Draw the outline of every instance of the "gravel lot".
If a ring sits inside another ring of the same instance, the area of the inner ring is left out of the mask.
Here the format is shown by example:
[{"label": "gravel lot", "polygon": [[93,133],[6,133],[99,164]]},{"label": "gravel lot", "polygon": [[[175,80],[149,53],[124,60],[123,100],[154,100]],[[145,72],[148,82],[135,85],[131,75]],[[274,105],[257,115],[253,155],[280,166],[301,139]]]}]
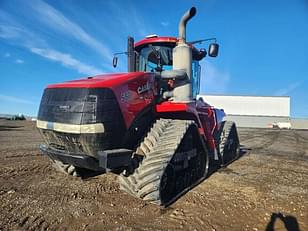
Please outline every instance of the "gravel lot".
[{"label": "gravel lot", "polygon": [[225,168],[214,171],[207,179],[166,209],[133,198],[120,191],[115,175],[107,174],[82,179],[64,175],[54,171],[47,157],[40,155],[37,147],[42,141],[33,121],[12,121],[0,120],[0,230],[181,230],[296,230],[308,230],[308,131],[300,130],[246,129],[239,129],[241,143],[247,151],[242,157]]}]

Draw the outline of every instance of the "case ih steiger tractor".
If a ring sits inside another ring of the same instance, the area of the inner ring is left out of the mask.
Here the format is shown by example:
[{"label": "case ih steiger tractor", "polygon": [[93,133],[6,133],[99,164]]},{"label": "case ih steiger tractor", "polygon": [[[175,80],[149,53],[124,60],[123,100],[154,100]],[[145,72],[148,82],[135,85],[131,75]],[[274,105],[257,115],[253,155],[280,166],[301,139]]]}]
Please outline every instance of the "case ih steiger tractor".
[{"label": "case ih steiger tractor", "polygon": [[[204,102],[202,98],[196,99],[199,90],[200,76],[200,68],[199,61],[203,59],[207,53],[212,57],[216,57],[218,52],[218,44],[214,43],[210,44],[208,52],[204,49],[198,49],[193,45],[206,40],[200,40],[193,42],[186,42],[186,24],[196,13],[196,8],[192,8],[184,14],[179,23],[179,38],[150,36],[136,43],[129,36],[127,49],[128,65],[128,73],[107,74],[90,77],[84,79],[49,85],[45,90],[42,98],[38,115],[37,125],[45,141],[40,147],[41,152],[48,155],[55,166],[64,172],[71,175],[81,175],[85,169],[98,172],[111,172],[118,174],[120,188],[135,197],[161,205],[166,206],[204,179],[208,175],[209,164],[223,166],[237,158],[239,143],[236,127],[233,122],[223,121],[224,112],[215,108]],[[117,66],[117,56],[113,61],[113,65]]]}]

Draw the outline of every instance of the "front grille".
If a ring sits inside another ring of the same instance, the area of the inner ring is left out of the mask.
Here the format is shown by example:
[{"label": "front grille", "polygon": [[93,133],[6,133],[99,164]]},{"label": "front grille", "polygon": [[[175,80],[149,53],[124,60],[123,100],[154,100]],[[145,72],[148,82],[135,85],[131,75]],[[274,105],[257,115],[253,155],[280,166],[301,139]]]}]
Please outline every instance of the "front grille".
[{"label": "front grille", "polygon": [[41,132],[47,144],[57,149],[77,153],[85,153],[91,155],[95,155],[98,150],[102,150],[116,148],[120,147],[122,139],[126,130],[122,114],[115,96],[111,89],[101,88],[59,88],[55,89],[47,89],[45,90],[42,98],[38,115],[38,120],[58,123],[80,125],[84,124],[103,123],[104,127],[104,133],[90,134],[74,134],[67,132],[61,132],[43,129]]},{"label": "front grille", "polygon": [[73,124],[83,124],[96,123],[100,122],[105,121],[104,117],[108,116],[109,112],[119,112],[119,107],[116,99],[112,91],[113,90],[102,88],[57,88],[53,89],[45,89],[41,102],[39,111],[38,115],[38,119],[44,121],[55,122]]}]

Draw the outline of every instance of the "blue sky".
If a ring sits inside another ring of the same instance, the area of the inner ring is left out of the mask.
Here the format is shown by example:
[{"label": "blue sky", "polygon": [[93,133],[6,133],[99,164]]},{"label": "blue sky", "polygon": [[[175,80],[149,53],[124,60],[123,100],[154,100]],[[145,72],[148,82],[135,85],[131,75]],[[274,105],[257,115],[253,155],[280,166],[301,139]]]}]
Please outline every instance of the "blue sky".
[{"label": "blue sky", "polygon": [[64,1],[56,0],[51,1],[33,0],[0,0],[0,113],[23,113],[29,115],[36,115],[43,90],[47,84],[65,81],[95,74],[113,72],[122,72],[126,70],[126,57],[120,57],[117,70],[112,67],[112,53],[126,50],[126,40],[128,35],[135,37],[135,41],[142,39],[145,35],[152,34],[177,36],[178,20],[186,10],[192,6],[197,6],[197,14],[188,25],[187,39],[191,41],[204,38],[217,37],[220,47],[220,54],[216,59],[208,58],[200,63],[203,69],[201,93],[212,94],[291,96],[291,116],[296,117],[308,117],[308,0],[295,0],[221,1],[215,0],[193,1],[142,1],[114,0],[96,1],[68,0]]}]

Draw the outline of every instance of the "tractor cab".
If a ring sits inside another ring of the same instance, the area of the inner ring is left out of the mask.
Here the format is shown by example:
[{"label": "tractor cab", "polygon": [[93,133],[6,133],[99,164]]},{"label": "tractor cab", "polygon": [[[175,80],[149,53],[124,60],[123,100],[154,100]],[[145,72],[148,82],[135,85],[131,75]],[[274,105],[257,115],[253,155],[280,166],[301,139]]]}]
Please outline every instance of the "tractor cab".
[{"label": "tractor cab", "polygon": [[[172,71],[174,70],[173,63],[173,50],[177,45],[179,41],[176,37],[159,37],[156,35],[151,35],[138,42],[134,44],[135,62],[134,60],[135,66],[134,71],[147,72],[155,72],[160,74],[162,78],[175,80],[176,75],[180,74]],[[187,43],[190,47],[192,56],[191,63],[191,76],[190,80],[192,89],[192,98],[196,98],[197,94],[199,94],[200,86],[200,79],[201,67],[199,61],[205,57],[207,53],[205,49],[198,49],[191,43]],[[183,76],[177,78],[179,82],[183,82],[183,78],[185,80],[186,73],[184,73]]]},{"label": "tractor cab", "polygon": [[[179,41],[176,37],[159,37],[156,35],[151,35],[136,43],[135,44],[133,38],[129,37],[128,40],[128,51],[124,53],[128,55],[128,72],[152,72],[157,74],[163,77],[168,80],[175,76],[171,76],[177,73],[172,72],[170,71],[174,70],[173,63],[173,50],[177,45]],[[189,43],[192,52],[191,68],[192,72],[191,75],[192,97],[195,98],[199,92],[200,86],[200,78],[201,68],[199,62],[201,60],[205,57],[207,53],[205,49],[197,49],[194,45]],[[117,56],[115,56],[113,62],[114,68],[117,64]],[[184,76],[179,79],[183,80]],[[116,55],[121,53],[117,53]]]},{"label": "tractor cab", "polygon": [[172,50],[176,44],[176,38],[160,37],[154,36],[156,37],[149,37],[136,43],[135,45],[136,63],[136,67],[135,71],[146,72],[161,72],[167,70],[172,70]]},{"label": "tractor cab", "polygon": [[[173,49],[176,45],[178,39],[174,37],[159,37],[156,35],[151,35],[140,41],[135,44],[136,63],[136,67],[135,71],[146,72],[161,72],[167,70],[172,70],[173,61],[172,54]],[[206,56],[206,51],[203,49],[199,50],[192,45],[191,44],[192,52],[193,65],[195,65]]]}]

